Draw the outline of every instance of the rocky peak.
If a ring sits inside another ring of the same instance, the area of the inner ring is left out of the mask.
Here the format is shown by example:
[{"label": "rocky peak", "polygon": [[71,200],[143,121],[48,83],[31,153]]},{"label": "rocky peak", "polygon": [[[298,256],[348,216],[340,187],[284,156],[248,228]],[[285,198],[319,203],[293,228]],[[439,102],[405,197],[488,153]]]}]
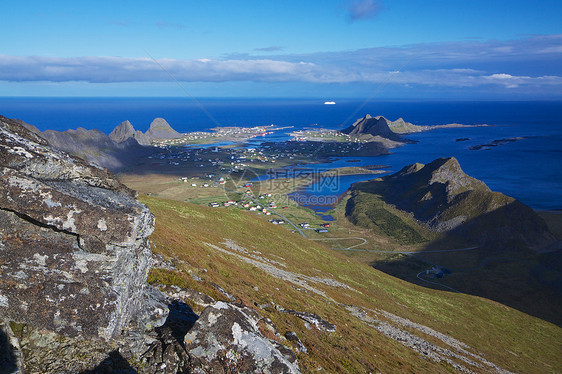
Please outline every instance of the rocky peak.
[{"label": "rocky peak", "polygon": [[132,138],[139,144],[145,146],[150,146],[153,140],[160,139],[170,139],[179,138],[183,136],[172,128],[164,118],[155,118],[152,122],[146,134],[139,130],[135,130],[132,124],[128,120],[121,123],[110,133],[109,137],[117,143],[122,143]]},{"label": "rocky peak", "polygon": [[110,138],[114,141],[118,143],[121,143],[134,136],[135,130],[131,123],[127,120],[117,126],[109,135]]},{"label": "rocky peak", "polygon": [[455,157],[451,157],[447,158],[440,158],[435,160],[416,171],[424,184],[431,185],[438,183],[446,186],[447,194],[449,198],[460,193],[470,190],[489,191],[490,190],[485,183],[475,178],[468,176],[462,169],[458,161]]},{"label": "rocky peak", "polygon": [[172,139],[181,137],[182,135],[173,129],[164,118],[155,118],[152,122],[146,134],[152,139]]},{"label": "rocky peak", "polygon": [[[430,229],[440,232],[451,232],[466,239],[470,239],[479,244],[490,244],[496,246],[502,246],[511,241],[519,241],[531,248],[543,248],[552,244],[555,239],[544,222],[532,209],[512,198],[490,190],[485,183],[464,173],[457,159],[451,157],[437,159],[425,165],[419,163],[407,166],[395,174],[374,181],[359,183],[351,189],[381,195],[383,200],[394,205],[399,209],[413,214],[418,221],[426,223]],[[348,206],[351,213],[354,202],[352,198]]]},{"label": "rocky peak", "polygon": [[392,123],[382,116],[371,117],[368,113],[362,118],[357,120],[356,122],[346,129],[342,131],[344,133],[357,136],[364,135],[381,136],[381,137],[397,141],[401,140],[401,137],[390,129],[389,124]]}]

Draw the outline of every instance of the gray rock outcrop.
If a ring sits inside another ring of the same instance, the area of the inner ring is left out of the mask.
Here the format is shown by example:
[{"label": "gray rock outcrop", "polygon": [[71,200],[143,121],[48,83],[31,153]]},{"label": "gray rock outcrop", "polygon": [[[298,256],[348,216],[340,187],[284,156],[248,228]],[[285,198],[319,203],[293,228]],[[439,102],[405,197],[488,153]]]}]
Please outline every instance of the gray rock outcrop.
[{"label": "gray rock outcrop", "polygon": [[145,146],[150,146],[152,143],[152,138],[148,135],[138,130],[133,134],[133,139],[139,144]]},{"label": "gray rock outcrop", "polygon": [[[15,122],[1,117],[0,122],[0,252],[0,319],[26,324],[71,337],[80,336],[109,340],[120,334],[122,329],[143,310],[141,303],[145,294],[146,280],[151,261],[148,237],[153,230],[154,219],[147,207],[137,202],[134,193],[119,182],[107,170],[95,167],[80,159],[46,146],[45,141]],[[167,311],[161,310],[161,324]]]},{"label": "gray rock outcrop", "polygon": [[300,373],[299,369],[296,363],[296,357],[293,351],[274,341],[266,338],[261,334],[258,327],[259,317],[256,312],[250,309],[236,304],[222,302],[218,302],[204,310],[192,329],[185,335],[185,346],[192,359],[192,369],[194,373],[225,373],[229,372],[252,373],[256,372],[267,373]]},{"label": "gray rock outcrop", "polygon": [[130,138],[135,134],[135,130],[131,123],[127,120],[120,124],[116,127],[114,129],[109,135],[110,138],[114,141],[118,143],[124,142],[125,141]]}]

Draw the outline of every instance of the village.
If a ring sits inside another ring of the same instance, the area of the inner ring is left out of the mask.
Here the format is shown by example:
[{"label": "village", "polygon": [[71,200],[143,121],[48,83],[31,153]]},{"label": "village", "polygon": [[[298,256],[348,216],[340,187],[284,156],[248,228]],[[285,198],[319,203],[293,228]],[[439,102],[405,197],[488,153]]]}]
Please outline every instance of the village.
[{"label": "village", "polygon": [[194,144],[212,144],[222,142],[240,143],[258,137],[262,137],[271,134],[275,131],[292,128],[292,126],[284,127],[275,127],[273,124],[268,126],[240,127],[233,126],[225,127],[218,127],[210,129],[212,131],[199,131],[183,134],[183,137],[172,139],[162,139],[154,141],[153,145],[161,147],[170,146],[178,146]]},{"label": "village", "polygon": [[[347,141],[352,139],[338,131],[317,129],[316,133],[324,137],[324,141],[304,140],[317,135],[307,132],[297,139],[279,142],[265,142],[257,146],[233,143],[233,139],[246,139],[278,129],[271,126],[261,126],[248,128],[236,127],[217,128],[210,132],[197,132],[186,134],[182,138],[162,140],[154,143],[153,152],[140,160],[136,168],[152,178],[143,178],[143,191],[152,195],[190,202],[215,208],[233,208],[250,211],[267,219],[273,225],[285,225],[292,232],[307,230],[320,234],[328,233],[330,225],[312,211],[299,206],[298,202],[291,199],[289,195],[301,187],[312,183],[324,173],[305,165],[313,163],[329,163],[334,157],[371,156],[387,153],[388,149],[376,142]],[[333,172],[347,174],[373,172],[362,168],[345,167]],[[296,173],[287,167],[302,165],[308,172]],[[205,141],[212,138],[212,142]]]},{"label": "village", "polygon": [[[279,208],[273,199],[272,201],[273,193],[264,193],[254,197],[252,190],[248,189],[244,193],[244,198],[240,200],[228,200],[219,202],[215,201],[208,203],[208,206],[213,208],[226,207],[236,207],[241,209],[245,209],[251,212],[255,212],[259,215],[271,216],[272,214],[284,217],[283,215],[278,213],[275,210]],[[318,233],[327,233],[331,223],[324,223],[316,225],[316,227],[307,222],[301,222],[297,224],[301,229],[310,230],[314,230]],[[283,219],[270,219],[269,222],[275,225],[282,225],[287,223],[287,218]],[[243,186],[243,188],[251,188],[254,184],[248,183]],[[289,209],[289,205],[285,205],[280,208],[284,210]],[[292,232],[296,232],[293,229]]]},{"label": "village", "polygon": [[307,129],[294,131],[289,134],[296,141],[321,141],[326,142],[330,141],[343,142],[348,142],[357,143],[366,142],[359,139],[348,134],[345,134],[338,130],[318,128],[319,129]]},{"label": "village", "polygon": [[264,173],[268,168],[275,167],[280,168],[291,165],[329,162],[331,157],[354,156],[368,155],[373,156],[388,152],[377,143],[360,143],[300,141],[270,142],[263,143],[258,147],[226,146],[190,147],[171,144],[174,140],[158,143],[157,151],[147,157],[146,161],[147,166],[156,166],[168,168],[172,167],[184,167],[196,169],[193,173],[203,175],[203,170],[197,173],[197,167],[206,170],[210,168],[221,172],[236,173],[251,167],[257,174]]}]

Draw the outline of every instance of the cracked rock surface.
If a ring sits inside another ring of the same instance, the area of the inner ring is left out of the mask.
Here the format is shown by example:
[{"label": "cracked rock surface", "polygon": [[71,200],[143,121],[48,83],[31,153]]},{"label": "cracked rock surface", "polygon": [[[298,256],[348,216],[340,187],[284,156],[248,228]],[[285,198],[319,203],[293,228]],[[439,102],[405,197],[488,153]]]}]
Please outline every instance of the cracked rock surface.
[{"label": "cracked rock surface", "polygon": [[147,238],[153,230],[154,219],[147,207],[136,201],[134,192],[123,185],[109,172],[70,155],[47,146],[45,142],[15,121],[0,116],[0,222],[0,318],[6,320],[42,328],[70,337],[93,337],[108,340],[117,335],[142,309],[141,303],[152,258]]},{"label": "cracked rock surface", "polygon": [[292,350],[272,340],[266,338],[259,332],[258,325],[259,317],[255,311],[240,305],[220,301],[205,309],[193,327],[186,335],[184,339],[186,348],[192,358],[192,369],[194,373],[205,373],[209,372],[218,373],[234,372],[247,373],[259,372],[274,373],[299,373],[295,355]]}]

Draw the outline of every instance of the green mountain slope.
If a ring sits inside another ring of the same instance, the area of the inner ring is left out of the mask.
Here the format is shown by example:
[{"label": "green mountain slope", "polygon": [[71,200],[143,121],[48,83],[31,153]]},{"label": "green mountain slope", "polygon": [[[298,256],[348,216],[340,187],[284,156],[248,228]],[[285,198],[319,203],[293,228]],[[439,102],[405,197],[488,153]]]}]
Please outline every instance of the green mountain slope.
[{"label": "green mountain slope", "polygon": [[[232,298],[254,309],[273,323],[263,327],[265,335],[297,350],[297,344],[284,338],[285,333],[294,331],[308,352],[298,352],[299,365],[303,372],[313,372],[321,368],[327,372],[405,372],[428,373],[449,372],[455,369],[482,372],[499,372],[503,370],[531,373],[562,372],[559,356],[562,346],[562,331],[559,327],[492,301],[472,296],[423,288],[392,277],[309,240],[270,224],[264,218],[234,209],[216,209],[149,197],[141,197],[156,217],[156,229],[151,237],[155,245],[154,251],[163,256],[169,265],[154,267],[148,280],[155,284],[171,284],[205,293],[217,299]],[[335,332],[328,323],[315,328],[313,315],[301,313],[311,313],[335,326]],[[186,300],[197,312],[203,308],[191,298]]]},{"label": "green mountain slope", "polygon": [[465,174],[455,157],[438,159],[426,165],[418,164],[411,165],[392,175],[380,179],[355,184],[352,188],[352,197],[348,203],[347,214],[357,221],[358,211],[367,210],[371,203],[366,204],[364,194],[373,195],[386,203],[395,205],[399,210],[412,214],[414,218],[436,232],[446,233],[450,236],[462,237],[470,245],[476,245],[529,247],[539,249],[554,243],[555,239],[544,222],[532,209],[510,197],[497,192],[492,192],[483,182]]}]

